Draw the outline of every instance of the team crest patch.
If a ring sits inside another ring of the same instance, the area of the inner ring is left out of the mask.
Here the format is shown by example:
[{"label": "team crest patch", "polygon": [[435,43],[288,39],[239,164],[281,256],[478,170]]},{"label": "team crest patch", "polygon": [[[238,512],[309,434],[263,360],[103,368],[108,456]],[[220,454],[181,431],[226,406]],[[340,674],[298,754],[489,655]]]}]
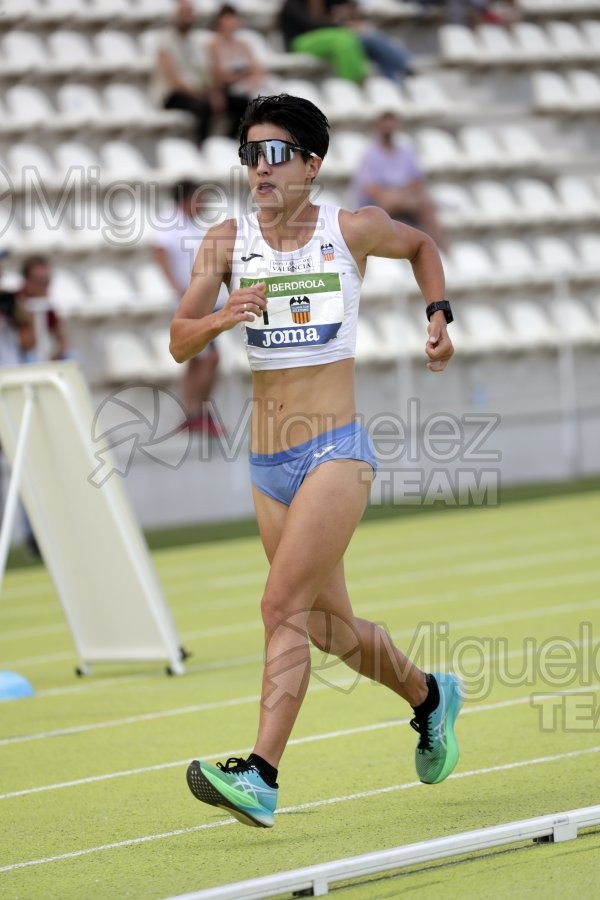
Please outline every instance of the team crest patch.
[{"label": "team crest patch", "polygon": [[320,248],[324,260],[329,262],[335,260],[335,254],[333,246],[330,242],[326,244],[322,244]]},{"label": "team crest patch", "polygon": [[310,320],[310,301],[308,297],[304,296],[305,297],[292,297],[290,300],[290,308],[293,322],[297,324],[307,324]]}]

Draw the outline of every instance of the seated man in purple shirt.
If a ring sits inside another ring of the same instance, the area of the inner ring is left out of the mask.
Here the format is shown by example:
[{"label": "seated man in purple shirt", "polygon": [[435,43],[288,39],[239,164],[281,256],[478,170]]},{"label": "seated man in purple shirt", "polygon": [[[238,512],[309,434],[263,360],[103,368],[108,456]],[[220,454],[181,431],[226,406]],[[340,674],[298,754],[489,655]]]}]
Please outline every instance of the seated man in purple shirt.
[{"label": "seated man in purple shirt", "polygon": [[354,187],[357,199],[357,206],[375,205],[381,207],[393,218],[425,231],[435,240],[440,250],[445,252],[448,246],[446,237],[439,223],[435,205],[426,189],[424,172],[418,161],[411,143],[398,140],[397,135],[403,125],[398,114],[390,110],[382,110],[376,120],[375,127],[376,135],[361,161],[354,179]]}]

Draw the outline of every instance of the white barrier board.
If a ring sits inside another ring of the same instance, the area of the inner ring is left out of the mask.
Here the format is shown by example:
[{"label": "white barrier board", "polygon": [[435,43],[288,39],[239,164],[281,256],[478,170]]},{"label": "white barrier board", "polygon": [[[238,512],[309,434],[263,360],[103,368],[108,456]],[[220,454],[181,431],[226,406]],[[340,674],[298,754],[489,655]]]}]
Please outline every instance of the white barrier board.
[{"label": "white barrier board", "polygon": [[[118,477],[110,477],[99,485],[90,477],[99,466],[91,436],[94,413],[89,392],[76,361],[3,368],[0,372],[0,443],[10,465],[15,483],[9,486],[0,546],[7,547],[11,529],[9,494],[18,490],[69,625],[85,672],[93,662],[164,660],[172,673],[183,673],[180,641],[145,542]],[[0,578],[5,562],[0,552]]]}]

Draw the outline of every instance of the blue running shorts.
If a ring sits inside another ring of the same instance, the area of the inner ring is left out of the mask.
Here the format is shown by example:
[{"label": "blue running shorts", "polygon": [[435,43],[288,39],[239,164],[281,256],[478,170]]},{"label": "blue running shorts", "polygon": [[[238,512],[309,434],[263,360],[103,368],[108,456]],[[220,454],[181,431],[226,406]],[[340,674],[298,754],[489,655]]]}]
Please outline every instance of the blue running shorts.
[{"label": "blue running shorts", "polygon": [[370,436],[357,420],[344,426],[324,433],[292,448],[273,454],[250,453],[250,468],[252,484],[264,494],[284,504],[289,506],[302,483],[308,474],[321,463],[336,459],[356,459],[366,461],[376,473],[377,465],[374,448]]}]

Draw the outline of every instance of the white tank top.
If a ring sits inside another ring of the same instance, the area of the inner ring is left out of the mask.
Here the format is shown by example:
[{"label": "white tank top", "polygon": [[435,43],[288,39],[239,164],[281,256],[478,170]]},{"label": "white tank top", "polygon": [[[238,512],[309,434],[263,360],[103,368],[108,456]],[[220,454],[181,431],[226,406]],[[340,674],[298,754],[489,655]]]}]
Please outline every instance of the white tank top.
[{"label": "white tank top", "polygon": [[232,262],[231,290],[262,281],[266,283],[267,315],[242,324],[249,363],[252,370],[287,368],[325,364],[354,357],[359,303],[362,277],[341,233],[338,206],[319,206],[317,225],[310,241],[300,249],[284,253],[272,249],[264,239],[255,213],[239,218]]}]

